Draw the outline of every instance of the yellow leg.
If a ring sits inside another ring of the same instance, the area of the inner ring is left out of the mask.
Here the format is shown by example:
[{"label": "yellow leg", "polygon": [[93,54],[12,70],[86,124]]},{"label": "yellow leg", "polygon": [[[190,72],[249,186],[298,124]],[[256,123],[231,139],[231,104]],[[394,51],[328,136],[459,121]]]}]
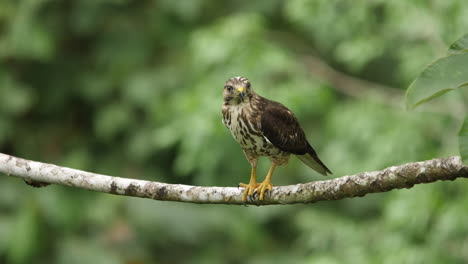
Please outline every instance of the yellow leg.
[{"label": "yellow leg", "polygon": [[247,201],[247,197],[250,196],[252,196],[255,190],[256,189],[261,185],[256,182],[256,167],[252,167],[250,180],[249,184],[240,183],[239,186],[245,188],[245,189],[242,196],[242,201],[245,202]]},{"label": "yellow leg", "polygon": [[272,163],[265,179],[258,187],[257,190],[260,193],[259,200],[264,200],[264,197],[265,191],[270,190],[272,190],[273,184],[272,186],[271,180],[273,173],[277,165],[274,163]]}]

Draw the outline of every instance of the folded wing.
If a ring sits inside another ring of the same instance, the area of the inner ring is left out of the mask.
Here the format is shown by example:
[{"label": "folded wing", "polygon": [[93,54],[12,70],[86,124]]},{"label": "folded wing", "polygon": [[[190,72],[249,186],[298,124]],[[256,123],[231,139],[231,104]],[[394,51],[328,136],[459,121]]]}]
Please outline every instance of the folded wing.
[{"label": "folded wing", "polygon": [[307,165],[321,174],[326,175],[331,172],[318,157],[315,151],[306,139],[305,134],[294,114],[287,108],[278,102],[270,101],[266,106],[262,114],[260,127],[262,133],[267,140],[270,141],[273,145],[281,150],[297,155],[299,159]]}]

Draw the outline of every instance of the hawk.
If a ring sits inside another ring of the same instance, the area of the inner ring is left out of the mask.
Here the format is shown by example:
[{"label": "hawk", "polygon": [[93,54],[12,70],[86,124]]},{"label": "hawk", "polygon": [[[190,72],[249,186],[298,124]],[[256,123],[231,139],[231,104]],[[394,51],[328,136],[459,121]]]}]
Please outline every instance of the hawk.
[{"label": "hawk", "polygon": [[[222,106],[223,122],[231,132],[234,138],[240,145],[243,150],[246,157],[251,166],[251,173],[250,182],[247,184],[240,183],[239,186],[245,188],[241,199],[246,202],[248,197],[251,198],[256,191],[259,195],[259,200],[263,200],[265,192],[272,189],[271,178],[276,167],[287,164],[291,154],[295,155],[304,163],[319,173],[325,176],[332,173],[318,157],[315,151],[306,139],[305,134],[294,114],[286,107],[280,103],[266,99],[253,91],[250,81],[246,78],[242,77],[235,77],[227,80],[225,84],[223,93],[224,101]],[[256,173],[257,163],[260,156],[266,156],[271,160],[271,165],[265,179],[262,183],[257,183]]]}]

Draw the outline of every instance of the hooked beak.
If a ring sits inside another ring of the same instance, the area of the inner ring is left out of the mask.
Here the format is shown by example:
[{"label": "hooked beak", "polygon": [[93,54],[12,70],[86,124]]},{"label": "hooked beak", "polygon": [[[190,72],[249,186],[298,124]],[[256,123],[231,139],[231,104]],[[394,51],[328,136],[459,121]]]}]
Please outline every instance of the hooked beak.
[{"label": "hooked beak", "polygon": [[245,94],[245,87],[239,87],[237,90],[238,93],[242,101],[243,101]]}]

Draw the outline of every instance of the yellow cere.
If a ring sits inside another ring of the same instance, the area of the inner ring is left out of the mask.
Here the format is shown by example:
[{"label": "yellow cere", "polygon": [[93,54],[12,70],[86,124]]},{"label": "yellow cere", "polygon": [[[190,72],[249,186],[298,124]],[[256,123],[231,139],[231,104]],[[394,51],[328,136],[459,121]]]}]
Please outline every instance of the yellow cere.
[{"label": "yellow cere", "polygon": [[241,93],[245,91],[245,87],[240,87],[236,90],[240,93]]}]

